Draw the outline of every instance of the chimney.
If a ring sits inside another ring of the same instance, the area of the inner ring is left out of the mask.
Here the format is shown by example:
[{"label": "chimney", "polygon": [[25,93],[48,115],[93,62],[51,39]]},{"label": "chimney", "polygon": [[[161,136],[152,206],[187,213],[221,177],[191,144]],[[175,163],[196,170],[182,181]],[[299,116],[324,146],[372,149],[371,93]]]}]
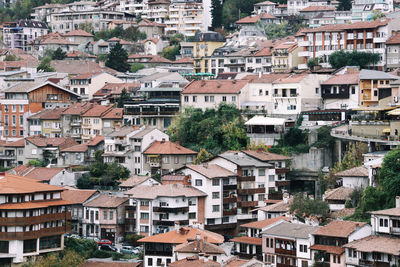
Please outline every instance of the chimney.
[{"label": "chimney", "polygon": [[396,208],[400,208],[400,196],[396,196],[395,201],[396,199]]},{"label": "chimney", "polygon": [[165,138],[162,138],[162,139],[161,143],[165,143]]},{"label": "chimney", "polygon": [[208,168],[208,163],[203,163],[203,167],[206,168]]},{"label": "chimney", "polygon": [[176,233],[180,233],[179,229],[180,231],[180,226],[178,221],[175,221],[174,226],[174,230],[175,228]]},{"label": "chimney", "polygon": [[258,77],[261,78],[262,76],[262,72],[259,72],[259,73]]}]

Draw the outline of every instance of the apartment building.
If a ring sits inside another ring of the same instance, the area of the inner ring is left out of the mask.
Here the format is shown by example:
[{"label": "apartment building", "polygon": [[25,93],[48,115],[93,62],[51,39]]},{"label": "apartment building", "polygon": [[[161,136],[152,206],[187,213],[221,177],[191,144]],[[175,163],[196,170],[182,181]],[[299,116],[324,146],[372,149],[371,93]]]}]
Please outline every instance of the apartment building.
[{"label": "apartment building", "polygon": [[180,33],[186,36],[194,36],[197,31],[203,31],[208,30],[203,23],[203,4],[200,2],[191,1],[193,2],[174,2],[169,5],[169,10],[168,19],[164,21],[166,25],[165,32],[168,35],[172,35],[178,33]]},{"label": "apartment building", "polygon": [[27,119],[31,114],[36,113],[44,109],[57,108],[64,108],[78,101],[78,95],[60,86],[49,81],[44,82],[38,81],[36,82],[30,82],[18,83],[4,90],[5,98],[0,100],[2,117],[2,129],[3,127],[2,137],[5,138],[17,139],[28,135],[28,128]]},{"label": "apartment building", "polygon": [[62,166],[67,166],[67,167],[83,165],[87,165],[92,163],[96,160],[95,157],[95,152],[98,151],[104,150],[104,136],[98,135],[91,140],[85,144],[78,144],[74,145],[61,149],[61,156],[60,161]]},{"label": "apartment building", "polygon": [[394,208],[383,210],[374,211],[370,212],[371,216],[371,220],[372,232],[377,235],[385,235],[396,236],[400,234],[400,217],[399,213],[400,209],[400,197],[396,197],[396,207]]},{"label": "apartment building", "polygon": [[208,108],[215,109],[222,103],[232,104],[239,108],[240,108],[240,103],[245,102],[242,98],[241,92],[248,82],[244,80],[198,80],[190,83],[182,90],[181,97],[182,109],[185,109],[187,107],[200,108],[204,110]]},{"label": "apartment building", "polygon": [[345,70],[337,73],[327,80],[321,84],[321,95],[324,102],[324,109],[348,109],[357,108],[359,105],[359,69],[354,69],[348,68]]},{"label": "apartment building", "polygon": [[71,41],[58,32],[52,32],[37,38],[28,45],[29,52],[38,57],[44,57],[46,51],[51,50],[56,51],[59,47],[63,52],[70,53],[77,51],[79,44]]},{"label": "apartment building", "polygon": [[236,246],[236,251],[240,258],[252,258],[256,257],[258,260],[263,261],[262,246],[262,232],[275,225],[283,221],[289,221],[289,217],[281,216],[272,219],[260,220],[240,225],[240,227],[244,233],[244,235],[231,239],[230,241],[234,242]]},{"label": "apartment building", "polygon": [[77,30],[80,24],[89,23],[93,28],[95,32],[108,29],[108,24],[114,20],[127,20],[127,13],[117,11],[98,9],[91,10],[69,11],[63,11],[49,14],[49,25],[54,32],[58,32],[64,34],[73,30]]},{"label": "apartment building", "polygon": [[195,159],[197,155],[197,152],[193,151],[178,144],[163,139],[160,141],[154,141],[144,150],[143,154],[145,157],[144,171],[151,173],[151,175],[157,174],[163,175],[173,171],[180,168],[186,164],[191,164]]},{"label": "apartment building", "polygon": [[129,204],[129,199],[125,197],[120,197],[109,194],[101,194],[84,203],[84,218],[82,223],[83,235],[89,237],[95,237],[101,239],[107,239],[115,243],[121,241],[124,235],[125,223],[125,209]]},{"label": "apartment building", "polygon": [[32,19],[38,21],[44,21],[47,23],[49,22],[48,17],[51,13],[55,13],[59,12],[64,9],[65,9],[65,5],[64,4],[52,3],[54,4],[47,3],[46,4],[41,6],[35,7],[32,10],[34,11],[31,14]]},{"label": "apartment building", "polygon": [[204,228],[215,232],[236,234],[237,220],[236,216],[237,212],[237,174],[218,165],[214,164],[205,163],[201,165],[188,165],[176,171],[190,177],[190,182],[192,186],[207,194],[204,204],[204,218],[198,222],[203,224]]},{"label": "apartment building", "polygon": [[372,0],[374,1],[359,0],[355,0],[352,4],[352,9],[351,7],[352,15],[352,21],[354,22],[371,20],[373,15],[372,11],[376,10],[381,12],[385,14],[390,13],[394,11],[394,0],[380,1]]},{"label": "apartment building", "polygon": [[372,21],[357,22],[350,24],[340,24],[324,26],[316,28],[310,28],[302,30],[296,34],[297,41],[300,48],[299,57],[303,57],[303,64],[299,64],[299,69],[307,69],[306,63],[308,59],[318,57],[321,61],[320,65],[324,67],[330,67],[328,60],[329,55],[338,50],[356,50],[367,51],[380,54],[380,61],[372,67],[384,70],[386,62],[386,42],[394,30],[399,30],[400,25],[396,19],[383,19]]},{"label": "apartment building", "polygon": [[139,185],[125,192],[136,205],[136,211],[137,217],[135,230],[141,235],[146,236],[173,231],[176,224],[183,226],[193,225],[204,221],[205,213],[205,199],[207,194],[200,190],[193,187],[176,184],[160,185],[154,184],[152,185]]},{"label": "apartment building", "polygon": [[2,173],[0,181],[0,212],[1,216],[0,249],[2,256],[0,263],[6,265],[21,264],[33,256],[43,255],[50,252],[62,251],[64,248],[64,234],[70,231],[70,227],[67,222],[71,220],[71,214],[67,209],[72,203],[61,198],[62,188],[42,183],[32,179],[16,175],[6,173]]},{"label": "apartment building", "polygon": [[72,30],[65,34],[63,36],[67,38],[70,42],[77,43],[81,45],[85,45],[90,42],[94,40],[94,36],[92,34],[85,31],[81,29],[75,29],[77,30]]},{"label": "apartment building", "polygon": [[[66,108],[56,108],[54,109],[47,109],[42,111],[27,118],[28,121],[29,131],[30,134],[39,134],[44,136],[48,138],[61,137],[62,130],[61,129],[61,119],[62,113]],[[41,125],[41,129],[39,133],[34,133],[38,131],[31,131],[36,129],[35,124],[39,121]]]},{"label": "apartment building", "polygon": [[206,73],[210,71],[209,66],[209,58],[213,53],[215,49],[223,46],[225,41],[224,37],[219,33],[215,32],[211,32],[200,32],[195,35],[193,44],[194,50],[193,49],[194,68],[194,72],[198,73],[199,72],[206,72]]},{"label": "apartment building", "polygon": [[196,240],[196,236],[200,234],[200,239],[207,239],[207,242],[211,243],[215,245],[219,245],[224,242],[224,238],[222,235],[208,231],[190,227],[179,227],[179,225],[176,225],[175,229],[172,231],[142,238],[138,242],[144,244],[144,254],[143,263],[144,267],[168,265],[171,263],[176,261],[175,256],[175,252],[179,245],[187,243],[188,239],[191,240]]},{"label": "apartment building", "polygon": [[0,166],[4,167],[5,168],[15,167],[17,165],[22,165],[23,163],[23,156],[24,152],[25,142],[23,138],[20,139],[15,141],[7,142],[1,144],[0,149]]},{"label": "apartment building", "polygon": [[28,51],[28,43],[32,42],[38,37],[46,35],[49,32],[45,23],[41,21],[25,20],[18,20],[20,21],[5,23],[2,28],[3,38],[3,42],[10,48],[15,48],[20,49],[24,51]]},{"label": "apartment building", "polygon": [[82,119],[82,131],[81,129],[82,136],[81,134],[82,142],[84,143],[88,142],[88,141],[98,135],[103,135],[103,125],[102,116],[103,116],[109,112],[112,108],[112,106],[94,105],[93,107],[85,112],[81,115]]},{"label": "apartment building", "polygon": [[291,117],[301,113],[303,111],[313,110],[322,108],[321,87],[321,83],[327,80],[331,76],[323,74],[295,74],[286,78],[278,79],[273,82],[273,98],[274,107],[271,113],[277,115],[279,114],[286,117]]},{"label": "apartment building", "polygon": [[122,80],[112,75],[105,72],[99,72],[95,73],[89,72],[87,73],[82,73],[77,75],[70,78],[70,90],[81,96],[79,97],[86,99],[91,100],[94,94],[104,87],[108,83],[121,83],[122,86]]},{"label": "apartment building", "polygon": [[162,0],[158,0],[156,1],[150,1],[147,3],[148,7],[147,14],[147,18],[154,21],[158,23],[164,24],[169,14],[169,9],[170,1]]},{"label": "apartment building", "polygon": [[148,0],[132,0],[134,1],[128,0],[121,0],[123,1],[119,1],[119,3],[116,7],[117,11],[123,12],[127,12],[132,14],[136,17],[146,18],[147,16],[148,5]]},{"label": "apartment building", "polygon": [[386,57],[387,55],[386,64],[387,70],[393,70],[400,67],[400,58],[399,54],[400,48],[400,32],[393,32],[391,37],[390,37],[386,43]]},{"label": "apartment building", "polygon": [[291,70],[298,67],[298,65],[302,63],[301,58],[299,58],[298,54],[301,50],[298,46],[297,42],[293,42],[287,41],[289,42],[284,42],[280,44],[273,48],[272,53],[272,59],[271,57],[272,66],[271,68],[272,72],[283,72]]},{"label": "apartment building", "polygon": [[297,15],[301,12],[300,11],[310,6],[334,6],[334,4],[338,4],[332,1],[328,0],[316,0],[318,1],[312,0],[305,0],[301,1],[289,0],[287,3],[287,13],[289,16],[292,15]]},{"label": "apartment building", "polygon": [[314,243],[314,238],[312,234],[318,230],[318,227],[303,224],[286,222],[287,221],[283,221],[278,224],[262,232],[262,250],[265,263],[271,266],[281,266],[285,265],[298,266],[308,266],[312,265],[311,253],[310,248]]},{"label": "apartment building", "polygon": [[96,190],[69,189],[62,191],[61,196],[64,200],[71,202],[71,204],[68,208],[68,210],[71,214],[71,233],[76,234],[83,237],[83,222],[85,214],[83,204],[88,201],[95,197],[100,193]]},{"label": "apartment building", "polygon": [[323,226],[313,233],[314,239],[314,244],[310,248],[313,257],[312,257],[315,262],[321,262],[324,264],[328,264],[336,266],[346,266],[344,245],[348,243],[371,235],[371,227],[369,224],[365,223],[349,221],[340,221],[336,220],[325,226]]},{"label": "apartment building", "polygon": [[82,114],[83,114],[94,106],[94,103],[85,102],[83,103],[75,103],[71,105],[64,110],[62,114],[62,136],[66,137],[70,137],[74,138],[77,142],[81,142],[82,128]]},{"label": "apartment building", "polygon": [[123,90],[132,97],[138,97],[138,91],[137,91],[140,87],[140,83],[136,82],[126,83],[116,83],[106,82],[106,83],[103,87],[93,94],[93,99],[98,102],[104,105],[117,103]]}]

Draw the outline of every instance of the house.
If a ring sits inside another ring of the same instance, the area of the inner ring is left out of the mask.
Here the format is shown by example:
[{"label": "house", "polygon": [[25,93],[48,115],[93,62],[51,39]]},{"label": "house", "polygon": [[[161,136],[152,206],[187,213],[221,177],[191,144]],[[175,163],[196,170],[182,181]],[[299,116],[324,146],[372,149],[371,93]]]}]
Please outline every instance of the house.
[{"label": "house", "polygon": [[324,103],[324,109],[346,109],[357,108],[359,104],[359,70],[347,67],[344,71],[340,71],[327,80],[321,84],[322,96]]},{"label": "house", "polygon": [[167,46],[160,38],[154,37],[156,38],[152,38],[145,40],[144,41],[144,46],[145,54],[148,55],[156,55],[161,54],[162,50]]},{"label": "house", "polygon": [[218,267],[223,266],[219,263],[214,261],[207,258],[206,255],[200,255],[202,256],[197,256],[187,257],[183,259],[179,260],[176,261],[169,264],[168,265],[168,266],[173,267],[182,267],[194,264],[194,266],[205,267]]},{"label": "house", "polygon": [[245,123],[247,131],[247,135],[252,143],[257,144],[264,144],[267,146],[271,146],[275,144],[281,137],[281,135],[285,133],[285,124],[286,120],[282,118],[276,118],[260,116],[256,115],[246,122]]},{"label": "house", "polygon": [[400,59],[398,53],[400,50],[400,32],[396,32],[391,35],[391,37],[387,40],[386,45],[386,56],[387,54],[386,64],[387,70],[395,70],[395,69],[400,67]]},{"label": "house", "polygon": [[82,73],[74,76],[70,78],[70,90],[78,94],[83,98],[90,100],[92,99],[94,94],[104,87],[108,83],[122,83],[122,80],[110,74],[103,72],[96,73]]},{"label": "house", "polygon": [[113,243],[118,242],[123,238],[125,225],[125,206],[128,206],[129,199],[125,197],[121,197],[105,194],[101,194],[84,203],[84,214],[85,214],[82,226],[83,230],[83,235],[89,237],[96,237],[100,239],[107,239],[113,242]]},{"label": "house", "polygon": [[298,65],[302,63],[301,59],[298,55],[299,51],[301,50],[298,46],[297,42],[287,41],[289,42],[284,42],[276,46],[272,50],[272,59],[271,57],[272,66],[271,68],[272,72],[282,72],[289,71],[293,69],[298,67]]},{"label": "house", "polygon": [[322,5],[320,6],[309,6],[299,11],[300,16],[303,16],[304,19],[309,21],[310,22],[312,18],[323,15],[324,16],[334,16],[334,12],[336,9],[337,8],[330,6],[326,6]]},{"label": "house", "polygon": [[29,44],[29,48],[32,54],[42,58],[45,55],[46,51],[51,50],[55,51],[59,48],[64,52],[68,53],[78,51],[79,44],[69,40],[60,33],[58,32],[52,32],[38,38]]},{"label": "house", "polygon": [[[63,112],[66,108],[57,108],[53,109],[46,109],[39,112],[27,118],[29,129],[29,135],[42,135],[49,138],[52,137],[52,138],[57,137],[61,137],[62,132],[61,127],[61,117]],[[40,126],[40,131],[39,129]]]},{"label": "house", "polygon": [[354,22],[371,20],[373,16],[373,11],[378,10],[384,14],[389,16],[388,12],[389,13],[393,13],[395,6],[395,1],[390,0],[390,1],[383,2],[377,1],[369,1],[357,0],[353,2],[352,3],[351,12],[352,21]]},{"label": "house", "polygon": [[120,183],[118,186],[120,191],[126,191],[131,189],[139,185],[150,185],[148,186],[155,184],[160,185],[160,182],[157,181],[153,178],[146,176],[142,176],[134,175],[125,180],[120,181]]},{"label": "house", "polygon": [[272,201],[276,203],[265,206],[258,208],[257,209],[257,216],[258,220],[262,220],[267,219],[274,218],[285,215],[289,212],[291,201],[291,199],[285,198],[283,200],[276,202],[277,201]]},{"label": "house", "polygon": [[120,129],[121,129],[123,122],[123,108],[112,108],[107,113],[102,116],[102,120],[103,130],[102,128],[103,135],[107,135],[111,133]]},{"label": "house", "polygon": [[76,184],[75,174],[63,168],[56,168],[36,167],[24,165],[21,165],[9,171],[10,173],[22,176],[36,180],[45,183],[52,185],[59,186],[75,186]]},{"label": "house", "polygon": [[206,230],[202,230],[190,227],[181,227],[177,226],[174,230],[169,232],[146,237],[137,241],[144,244],[144,267],[155,266],[159,266],[163,263],[168,265],[170,263],[175,261],[174,254],[175,250],[178,245],[186,243],[188,239],[194,240],[199,233],[201,239],[207,239],[207,242],[218,245],[222,244],[225,241],[223,236]]},{"label": "house", "polygon": [[136,209],[137,219],[135,228],[138,233],[145,236],[168,232],[173,230],[175,224],[182,226],[194,225],[196,223],[204,221],[205,210],[204,199],[207,195],[200,190],[190,186],[185,186],[178,184],[159,185],[155,184],[149,185],[139,185],[123,193],[128,196],[136,203]]},{"label": "house", "polygon": [[143,154],[145,158],[144,170],[152,174],[153,175],[157,173],[163,175],[178,169],[186,164],[191,164],[195,159],[197,152],[193,151],[182,146],[178,144],[163,139],[160,141],[155,141],[144,150]]},{"label": "house", "polygon": [[71,214],[67,209],[72,203],[63,199],[61,195],[62,188],[38,182],[37,180],[7,173],[2,173],[0,181],[0,193],[3,197],[0,200],[0,213],[9,215],[3,217],[0,235],[1,253],[3,255],[1,262],[6,265],[21,264],[27,261],[30,257],[42,255],[46,253],[60,251],[64,250],[64,234],[70,231],[70,227],[67,221],[71,220]]},{"label": "house", "polygon": [[62,165],[65,166],[76,166],[83,165],[86,163],[85,161],[87,157],[88,151],[88,145],[86,144],[78,144],[73,146],[65,148],[61,150],[61,157],[63,162]]},{"label": "house", "polygon": [[161,181],[163,185],[170,184],[178,184],[187,185],[191,185],[191,177],[190,175],[176,174],[166,174],[168,175],[164,175],[161,177]]},{"label": "house", "polygon": [[166,26],[165,24],[159,23],[143,18],[138,24],[138,30],[142,32],[146,33],[147,38],[151,38],[159,36],[161,36],[164,34],[164,30]]},{"label": "house", "polygon": [[110,68],[106,67],[102,67],[97,63],[87,59],[85,60],[52,60],[50,64],[58,73],[65,73],[72,77],[72,76],[76,76],[81,74],[106,72],[106,73],[114,75],[114,74],[118,74],[118,72]]},{"label": "house", "polygon": [[84,52],[74,51],[72,52],[67,53],[65,59],[68,60],[86,60],[86,59],[90,60],[94,62],[96,62],[97,58],[95,55],[92,55]]},{"label": "house", "polygon": [[210,243],[203,239],[202,240],[198,233],[195,240],[190,242],[179,245],[175,248],[175,253],[177,260],[176,262],[170,264],[170,266],[174,266],[180,262],[185,260],[190,261],[189,259],[193,257],[197,257],[201,258],[203,253],[208,256],[210,262],[211,260],[213,261],[222,264],[226,257],[226,252],[220,247],[214,244]]},{"label": "house", "polygon": [[207,195],[202,206],[204,206],[204,218],[198,222],[204,225],[204,229],[226,234],[228,233],[235,234],[237,227],[237,207],[238,203],[237,198],[237,174],[218,165],[209,163],[205,163],[201,165],[188,165],[176,171],[190,177],[190,181],[192,186],[206,193]]},{"label": "house", "polygon": [[132,97],[138,97],[138,90],[140,87],[140,83],[135,82],[131,83],[115,83],[107,82],[103,87],[93,94],[93,99],[103,104],[117,103],[123,90]]},{"label": "house", "polygon": [[368,169],[364,166],[358,166],[360,167],[356,167],[336,173],[336,176],[342,179],[341,185],[344,187],[356,189],[357,188],[365,188],[369,185],[369,181],[368,177],[369,177]]},{"label": "house", "polygon": [[323,200],[329,204],[329,209],[332,211],[340,210],[345,208],[346,204],[347,201],[351,201],[351,197],[355,189],[347,187],[342,186],[340,187],[325,191],[323,198]]},{"label": "house", "polygon": [[62,136],[67,137],[71,137],[80,143],[82,140],[82,120],[83,122],[82,115],[94,106],[94,103],[85,102],[83,103],[75,103],[70,106],[63,111],[62,116]]},{"label": "house", "polygon": [[28,52],[28,43],[32,42],[37,38],[41,36],[46,35],[48,31],[46,24],[43,21],[25,20],[22,19],[17,21],[13,22],[4,23],[2,31],[3,33],[3,41],[5,45],[10,48],[17,48]]},{"label": "house", "polygon": [[275,266],[280,266],[280,264],[285,264],[295,266],[308,266],[312,264],[311,253],[309,248],[314,244],[314,239],[312,234],[318,230],[318,227],[303,224],[286,222],[287,221],[283,221],[278,224],[273,226],[262,232],[262,250],[265,263],[274,265]]},{"label": "house", "polygon": [[194,72],[198,73],[199,72],[204,72],[206,73],[210,71],[208,67],[209,65],[209,61],[208,57],[211,56],[216,48],[222,47],[225,41],[224,37],[220,33],[207,31],[209,32],[199,32],[195,34],[193,45],[194,49],[193,51],[194,67]]},{"label": "house", "polygon": [[103,122],[101,118],[112,109],[112,106],[94,105],[94,106],[85,112],[81,115],[82,119],[82,131],[81,129],[82,137],[82,142],[85,143],[89,141],[91,139],[98,135],[103,135],[102,131],[103,129]]},{"label": "house", "polygon": [[396,236],[400,234],[400,197],[395,198],[396,204],[395,208],[388,209],[375,211],[370,212],[371,216],[371,224],[373,233],[379,235],[387,235]]},{"label": "house", "polygon": [[200,108],[204,110],[207,108],[217,109],[220,103],[225,103],[232,104],[239,108],[241,103],[245,101],[242,99],[241,92],[243,88],[247,85],[247,81],[243,80],[200,80],[196,81],[193,81],[184,87],[181,94],[181,101],[183,110],[187,107]]},{"label": "house", "polygon": [[[14,139],[23,137],[29,134],[27,131],[28,127],[26,118],[33,114],[46,109],[57,108],[63,108],[67,107],[78,100],[79,95],[49,81],[43,82],[39,80],[34,82],[25,82],[17,84],[4,90],[5,98],[0,100],[2,117],[3,134],[3,138],[10,138]],[[18,104],[15,103],[16,99],[18,99]]]},{"label": "house", "polygon": [[274,218],[258,221],[248,223],[240,225],[241,229],[244,229],[245,235],[243,236],[236,237],[230,240],[236,244],[236,253],[237,251],[240,258],[246,258],[246,259],[255,257],[262,261],[263,260],[262,251],[262,241],[261,232],[262,232],[276,224],[282,221],[289,221],[289,218],[284,216],[280,216]]},{"label": "house", "polygon": [[83,237],[83,221],[85,216],[83,204],[98,195],[100,191],[94,190],[69,189],[62,191],[61,195],[62,199],[63,199],[72,203],[67,210],[71,213],[72,220],[71,218],[71,233],[76,234]]},{"label": "house", "polygon": [[340,221],[336,220],[327,225],[321,227],[313,233],[314,239],[314,244],[310,247],[311,253],[312,251],[314,261],[319,262],[323,259],[323,263],[338,266],[346,266],[344,245],[351,242],[365,237],[371,235],[371,226],[365,223],[349,221]]},{"label": "house", "polygon": [[81,45],[85,45],[89,42],[90,42],[94,40],[94,36],[92,34],[85,31],[81,29],[77,29],[75,30],[69,31],[69,32],[64,34],[63,36],[67,38],[70,42],[77,43]]}]

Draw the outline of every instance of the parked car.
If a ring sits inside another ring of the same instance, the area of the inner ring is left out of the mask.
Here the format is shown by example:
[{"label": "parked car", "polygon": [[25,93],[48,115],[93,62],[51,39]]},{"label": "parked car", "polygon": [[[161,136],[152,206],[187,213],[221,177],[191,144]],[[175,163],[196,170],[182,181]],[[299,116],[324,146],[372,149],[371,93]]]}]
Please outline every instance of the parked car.
[{"label": "parked car", "polygon": [[122,246],[122,248],[120,250],[121,253],[130,254],[138,254],[140,251],[138,249],[131,246]]},{"label": "parked car", "polygon": [[111,245],[107,244],[103,244],[100,246],[100,250],[102,250],[114,252],[118,252],[118,249],[115,247]]},{"label": "parked car", "polygon": [[110,240],[106,239],[102,239],[96,242],[98,243],[96,244],[101,245],[105,244],[112,245],[112,242]]}]

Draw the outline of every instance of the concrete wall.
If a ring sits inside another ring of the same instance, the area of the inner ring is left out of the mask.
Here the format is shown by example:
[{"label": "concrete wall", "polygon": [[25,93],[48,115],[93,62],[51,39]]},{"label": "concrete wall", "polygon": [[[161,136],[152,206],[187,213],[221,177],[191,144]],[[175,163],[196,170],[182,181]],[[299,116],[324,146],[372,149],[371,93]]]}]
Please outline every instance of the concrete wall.
[{"label": "concrete wall", "polygon": [[313,171],[317,172],[322,168],[325,166],[332,166],[333,163],[331,150],[330,152],[329,150],[322,148],[316,148],[314,147],[310,148],[309,153],[294,154],[292,157],[293,157],[292,162],[292,168],[296,170],[300,170]]}]

